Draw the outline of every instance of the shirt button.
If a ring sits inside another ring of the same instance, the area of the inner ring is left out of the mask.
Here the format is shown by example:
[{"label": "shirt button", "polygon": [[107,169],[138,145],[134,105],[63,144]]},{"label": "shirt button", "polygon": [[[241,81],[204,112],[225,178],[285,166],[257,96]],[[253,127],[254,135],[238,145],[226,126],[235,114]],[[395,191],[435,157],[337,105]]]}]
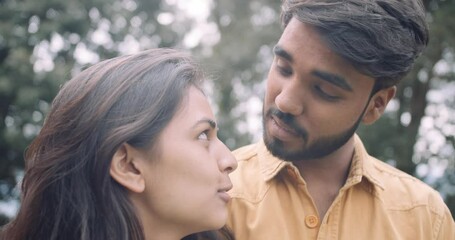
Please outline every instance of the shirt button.
[{"label": "shirt button", "polygon": [[317,227],[318,223],[318,217],[314,215],[309,215],[307,216],[306,216],[305,220],[305,224],[308,226],[306,227],[313,228]]}]

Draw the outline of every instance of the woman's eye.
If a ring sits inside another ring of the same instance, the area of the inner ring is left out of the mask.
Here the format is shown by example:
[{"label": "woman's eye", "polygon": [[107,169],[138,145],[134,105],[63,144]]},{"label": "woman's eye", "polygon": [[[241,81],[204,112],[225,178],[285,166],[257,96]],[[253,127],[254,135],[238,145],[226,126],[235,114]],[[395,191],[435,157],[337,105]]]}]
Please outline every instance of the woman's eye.
[{"label": "woman's eye", "polygon": [[209,139],[208,134],[208,130],[207,130],[203,132],[198,136],[199,141],[200,140],[203,140],[208,141]]}]

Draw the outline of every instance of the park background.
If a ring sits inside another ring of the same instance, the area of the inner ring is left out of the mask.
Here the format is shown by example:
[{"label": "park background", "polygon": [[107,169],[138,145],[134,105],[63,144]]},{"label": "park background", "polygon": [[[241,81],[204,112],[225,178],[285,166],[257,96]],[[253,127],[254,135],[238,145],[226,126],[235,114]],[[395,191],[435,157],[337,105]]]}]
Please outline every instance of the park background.
[{"label": "park background", "polygon": [[[207,84],[208,93],[216,112],[220,127],[219,137],[232,149],[259,139],[262,135],[261,110],[267,72],[273,57],[272,48],[277,41],[282,30],[279,21],[280,0],[273,0],[114,0],[0,0],[0,225],[6,223],[15,213],[19,205],[19,186],[23,173],[24,162],[23,157],[26,147],[39,131],[53,98],[62,84],[83,69],[103,59],[157,47],[173,47],[187,50],[194,54],[208,73],[211,80]],[[454,215],[455,211],[455,107],[455,0],[425,0],[424,4],[427,11],[430,30],[430,43],[423,55],[418,59],[414,69],[400,85],[396,98],[389,105],[382,119],[367,129],[361,127],[358,131],[372,155],[425,181],[440,193]]]}]

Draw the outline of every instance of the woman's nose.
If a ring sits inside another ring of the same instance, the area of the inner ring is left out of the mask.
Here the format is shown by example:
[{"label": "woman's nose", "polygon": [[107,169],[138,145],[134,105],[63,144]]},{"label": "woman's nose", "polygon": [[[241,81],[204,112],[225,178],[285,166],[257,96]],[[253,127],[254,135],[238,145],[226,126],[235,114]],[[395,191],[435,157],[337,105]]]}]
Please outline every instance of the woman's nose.
[{"label": "woman's nose", "polygon": [[219,150],[220,152],[218,156],[219,158],[218,162],[220,170],[220,171],[230,173],[236,169],[238,165],[236,158],[234,156],[229,149],[224,143],[219,140],[220,145]]}]

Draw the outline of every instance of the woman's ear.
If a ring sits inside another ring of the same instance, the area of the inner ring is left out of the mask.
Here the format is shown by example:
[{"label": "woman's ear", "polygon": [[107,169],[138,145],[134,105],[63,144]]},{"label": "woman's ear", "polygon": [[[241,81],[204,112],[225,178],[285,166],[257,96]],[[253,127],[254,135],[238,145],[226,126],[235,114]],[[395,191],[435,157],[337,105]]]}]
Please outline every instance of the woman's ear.
[{"label": "woman's ear", "polygon": [[124,142],[117,150],[114,154],[111,161],[110,170],[110,174],[112,178],[127,189],[131,191],[137,193],[142,193],[145,189],[145,180],[142,173],[138,167],[139,161],[144,160],[140,158],[142,157],[139,151],[135,149],[130,145]]},{"label": "woman's ear", "polygon": [[378,92],[374,94],[369,103],[367,110],[364,115],[362,121],[364,124],[368,125],[372,124],[381,117],[391,99],[395,96],[396,90],[396,85],[391,87],[379,90]]}]

